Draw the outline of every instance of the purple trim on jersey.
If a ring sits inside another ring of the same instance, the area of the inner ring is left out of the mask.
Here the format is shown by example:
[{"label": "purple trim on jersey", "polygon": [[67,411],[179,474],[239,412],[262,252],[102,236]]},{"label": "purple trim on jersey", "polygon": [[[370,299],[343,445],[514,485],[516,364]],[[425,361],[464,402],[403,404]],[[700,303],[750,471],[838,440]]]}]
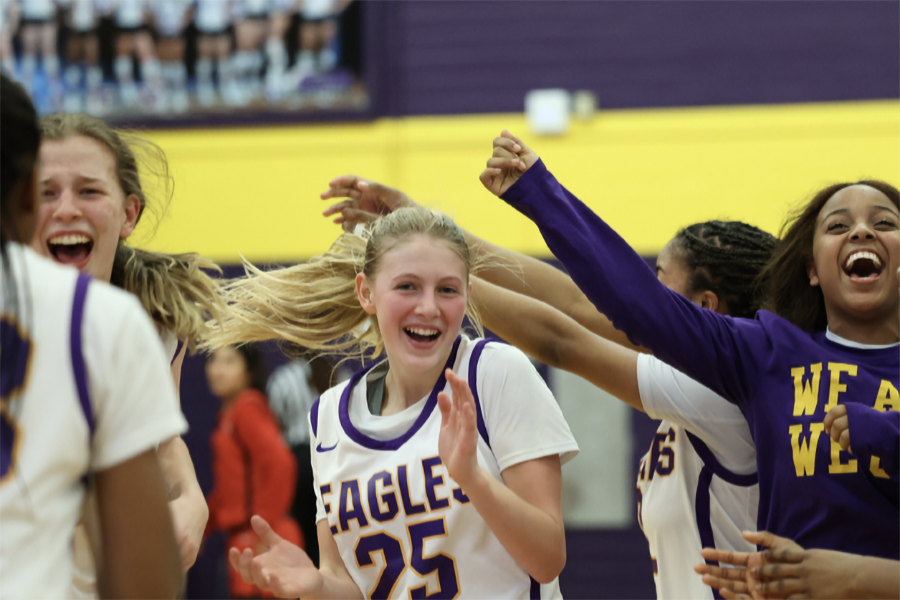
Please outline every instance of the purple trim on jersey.
[{"label": "purple trim on jersey", "polygon": [[70,350],[72,364],[79,400],[87,422],[91,437],[95,431],[95,426],[88,388],[86,370],[82,350],[82,326],[86,296],[91,277],[83,273],[79,273],[75,291],[70,329]]},{"label": "purple trim on jersey", "polygon": [[[708,466],[704,465],[699,474],[695,500],[695,511],[701,545],[702,548],[715,548],[716,546],[713,532],[711,524],[710,501],[710,486],[713,474],[712,470]],[[716,588],[711,588],[713,596],[716,600],[721,600],[721,596]],[[706,559],[706,564],[713,566],[720,566],[717,561]]]},{"label": "purple trim on jersey", "polygon": [[181,351],[183,347],[184,343],[180,338],[177,342],[176,348],[172,359],[170,363],[170,366],[172,366]]},{"label": "purple trim on jersey", "polygon": [[349,402],[352,391],[355,386],[375,365],[359,371],[352,376],[350,381],[343,391],[339,406],[339,417],[341,425],[348,437],[358,444],[368,449],[392,451],[398,449],[416,433],[426,422],[437,405],[437,395],[446,385],[446,378],[444,371],[448,368],[452,368],[455,363],[458,349],[462,338],[458,336],[454,343],[447,361],[420,415],[408,431],[399,437],[391,440],[377,440],[369,437],[355,428],[349,416]]},{"label": "purple trim on jersey", "polygon": [[486,344],[493,340],[483,339],[476,343],[469,360],[468,373],[468,384],[472,393],[476,407],[477,430],[490,449],[491,447],[489,437],[483,416],[477,388],[477,370],[479,359]]},{"label": "purple trim on jersey", "polygon": [[743,475],[735,473],[722,466],[715,456],[705,443],[699,438],[690,432],[686,431],[689,441],[706,467],[716,476],[730,484],[743,487],[749,487],[758,484],[758,474],[755,473]]},{"label": "purple trim on jersey", "polygon": [[533,578],[529,576],[530,582],[530,600],[541,600],[541,587],[539,583]]},{"label": "purple trim on jersey", "polygon": [[313,404],[310,410],[310,418],[311,426],[313,431],[313,435],[317,437],[317,433],[319,410],[319,404],[320,398],[317,398]]},{"label": "purple trim on jersey", "polygon": [[[735,473],[722,466],[708,447],[702,440],[690,432],[685,431],[692,446],[704,464],[699,476],[695,498],[695,511],[701,547],[716,548],[711,521],[710,502],[710,487],[713,475],[732,485],[744,487],[749,487],[758,484],[758,473],[743,475]],[[722,598],[717,589],[711,587],[714,599],[718,600]],[[719,566],[718,561],[706,560],[707,565]]]}]

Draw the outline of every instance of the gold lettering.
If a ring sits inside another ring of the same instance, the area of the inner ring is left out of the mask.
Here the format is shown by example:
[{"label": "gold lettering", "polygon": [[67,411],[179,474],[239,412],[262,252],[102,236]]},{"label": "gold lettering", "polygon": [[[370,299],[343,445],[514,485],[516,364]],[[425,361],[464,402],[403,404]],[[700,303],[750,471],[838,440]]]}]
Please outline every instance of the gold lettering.
[{"label": "gold lettering", "polygon": [[795,394],[795,400],[793,416],[797,417],[805,415],[814,415],[818,401],[820,377],[822,369],[822,363],[817,363],[810,366],[811,376],[808,386],[803,380],[806,371],[805,367],[797,367],[791,369],[791,374],[794,380]]},{"label": "gold lettering", "polygon": [[858,472],[857,465],[858,461],[855,459],[851,459],[846,463],[841,463],[841,457],[842,449],[839,443],[829,438],[831,447],[831,462],[829,466],[829,474],[852,473]]},{"label": "gold lettering", "polygon": [[879,478],[889,479],[889,475],[880,467],[880,458],[876,456],[872,456],[870,464],[870,470],[873,475]]},{"label": "gold lettering", "polygon": [[882,380],[877,396],[874,409],[883,412],[890,410],[900,410],[900,394],[897,389],[890,381]]},{"label": "gold lettering", "polygon": [[814,475],[816,453],[819,436],[824,430],[824,423],[810,423],[810,434],[806,445],[803,444],[800,438],[804,428],[803,424],[797,424],[789,426],[794,463],[797,477],[801,477],[805,475],[810,476]]},{"label": "gold lettering", "polygon": [[847,373],[851,376],[855,377],[859,368],[855,365],[840,363],[828,363],[828,367],[830,375],[829,400],[824,409],[826,413],[838,403],[838,397],[840,393],[844,392],[847,388],[846,384],[841,383],[840,378],[842,373]]}]

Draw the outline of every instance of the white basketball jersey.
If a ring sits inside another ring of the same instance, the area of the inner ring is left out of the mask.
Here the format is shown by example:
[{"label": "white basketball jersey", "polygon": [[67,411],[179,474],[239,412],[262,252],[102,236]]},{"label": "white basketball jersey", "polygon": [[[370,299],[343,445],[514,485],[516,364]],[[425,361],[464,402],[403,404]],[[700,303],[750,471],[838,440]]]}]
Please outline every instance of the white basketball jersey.
[{"label": "white basketball jersey", "polygon": [[143,25],[145,18],[146,0],[117,0],[115,16],[116,26],[124,28],[136,28]]},{"label": "white basketball jersey", "polygon": [[[736,407],[692,379],[651,356],[641,355],[638,362],[638,379],[642,401],[649,416],[662,419],[649,452],[641,459],[637,483],[639,522],[649,542],[658,599],[719,598],[718,592],[703,583],[701,576],[694,572],[694,566],[702,562],[701,549],[705,547],[746,552],[755,551],[755,547],[741,538],[742,530],[755,530],[759,498],[759,488],[755,471],[755,452],[746,422]],[[740,469],[741,474],[723,466],[723,460],[734,469]],[[677,420],[677,424],[665,418]]]},{"label": "white basketball jersey", "polygon": [[301,13],[304,19],[315,20],[325,19],[333,15],[335,8],[336,0],[307,0],[302,4]]},{"label": "white basketball jersey", "polygon": [[[310,413],[312,456],[318,507],[317,520],[327,519],[347,570],[367,598],[433,597],[438,598],[560,598],[558,581],[542,586],[531,579],[502,546],[442,464],[437,450],[441,417],[437,404],[438,392],[451,390],[442,374],[430,395],[396,415],[376,416],[369,414],[366,398],[366,382],[385,375],[384,363],[374,369],[357,373],[350,381],[325,392]],[[504,468],[556,453],[564,463],[578,453],[577,445],[552,394],[522,352],[505,345],[459,337],[446,365],[468,380],[478,407],[478,463],[499,481]]]},{"label": "white basketball jersey", "polygon": [[20,3],[21,15],[24,19],[41,21],[53,19],[56,12],[56,7],[53,0],[27,0]]},{"label": "white basketball jersey", "polygon": [[155,0],[151,6],[154,12],[154,25],[158,34],[165,37],[178,37],[186,27],[186,15],[190,7],[190,0]]},{"label": "white basketball jersey", "polygon": [[267,17],[270,9],[269,0],[238,0],[233,7],[233,13],[235,17],[241,18],[262,16]]},{"label": "white basketball jersey", "polygon": [[80,33],[91,31],[97,26],[97,9],[94,4],[94,0],[72,0],[72,3],[69,14],[69,26],[76,31]]},{"label": "white basketball jersey", "polygon": [[9,12],[10,0],[0,0],[0,34],[12,35],[13,31],[8,31],[10,24]]},{"label": "white basketball jersey", "polygon": [[[73,537],[73,569],[72,584],[69,592],[70,598],[81,599],[90,599],[98,597],[96,574],[96,564],[84,522],[78,524],[75,529]],[[165,355],[171,365],[184,345],[172,332],[157,325],[156,329],[163,347]],[[96,498],[94,494],[89,494],[87,498],[84,513],[92,512],[92,516],[96,520]],[[161,442],[169,438],[164,438]]]},{"label": "white basketball jersey", "polygon": [[[19,299],[14,313],[5,295],[2,310],[3,358],[0,505],[0,591],[3,597],[67,598],[72,574],[71,540],[85,497],[85,479],[90,473],[106,470],[152,448],[157,441],[180,434],[187,426],[177,404],[162,349],[150,323],[134,297],[36,255],[32,250],[11,243],[7,245]],[[0,270],[4,283],[8,274]]]},{"label": "white basketball jersey", "polygon": [[224,33],[230,23],[229,4],[221,0],[197,0],[196,10],[194,17],[194,21],[197,28],[201,33],[216,34]]}]

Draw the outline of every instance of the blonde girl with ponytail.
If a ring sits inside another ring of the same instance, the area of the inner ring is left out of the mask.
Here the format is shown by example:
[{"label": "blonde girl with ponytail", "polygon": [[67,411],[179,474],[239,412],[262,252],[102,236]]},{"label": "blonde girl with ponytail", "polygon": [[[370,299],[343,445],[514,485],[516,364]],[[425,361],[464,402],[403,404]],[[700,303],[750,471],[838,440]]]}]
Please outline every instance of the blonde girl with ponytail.
[{"label": "blonde girl with ponytail", "polygon": [[[165,255],[127,246],[126,241],[145,212],[152,207],[142,185],[142,177],[157,175],[165,182],[167,198],[171,183],[163,150],[149,141],[119,133],[101,120],[84,114],[57,114],[43,118],[38,179],[40,206],[38,226],[31,245],[34,250],[60,264],[69,265],[135,294],[155,323],[168,354],[177,390],[185,350],[206,334],[208,318],[220,318],[222,305],[216,293],[217,283],[202,270],[218,268],[212,263],[194,254]],[[157,453],[169,491],[169,504],[185,572],[195,562],[208,516],[208,509],[185,444],[178,436],[160,442]],[[90,494],[75,540],[75,572],[71,594],[76,597],[95,597],[97,543],[96,511]],[[153,162],[159,166],[155,173],[151,168]]]},{"label": "blonde girl with ponytail", "polygon": [[222,291],[230,309],[221,324],[214,324],[205,345],[214,348],[242,342],[283,339],[311,348],[360,357],[369,365],[345,382],[323,393],[310,412],[312,463],[315,480],[320,567],[316,568],[301,549],[281,538],[257,515],[251,521],[262,542],[259,551],[230,549],[229,561],[245,580],[284,598],[470,597],[559,598],[558,578],[566,559],[561,503],[561,465],[577,453],[577,445],[552,394],[523,353],[511,347],[460,333],[466,316],[479,331],[469,292],[473,261],[461,230],[446,215],[416,207],[399,210],[371,224],[362,236],[343,234],[329,251],[304,264],[266,272],[248,265],[247,277],[230,282]]}]

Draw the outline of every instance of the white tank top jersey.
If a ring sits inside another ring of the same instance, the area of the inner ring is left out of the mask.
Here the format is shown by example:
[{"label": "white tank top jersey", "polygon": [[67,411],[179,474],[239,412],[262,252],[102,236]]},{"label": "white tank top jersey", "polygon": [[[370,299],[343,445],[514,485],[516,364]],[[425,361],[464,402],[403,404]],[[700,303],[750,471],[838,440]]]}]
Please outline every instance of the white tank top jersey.
[{"label": "white tank top jersey", "polygon": [[[13,0],[0,0],[0,32],[7,35],[11,35],[16,32],[11,31],[10,26],[10,19]],[[18,5],[15,6],[18,10]]]},{"label": "white tank top jersey", "polygon": [[191,4],[190,0],[154,0],[151,6],[154,14],[154,28],[159,35],[165,37],[179,37],[187,25],[187,13],[190,8]]},{"label": "white tank top jersey", "polygon": [[302,4],[301,13],[304,19],[313,20],[319,20],[331,17],[334,13],[336,5],[335,0],[307,0]]},{"label": "white tank top jersey", "polygon": [[97,8],[93,0],[71,0],[71,5],[69,8],[69,26],[75,31],[79,33],[86,33],[92,31],[97,25]]},{"label": "white tank top jersey", "polygon": [[[76,526],[73,536],[73,561],[72,584],[69,594],[69,598],[80,599],[89,599],[98,598],[96,575],[96,563],[84,523],[80,523]],[[172,332],[157,325],[156,330],[163,347],[164,355],[171,366],[184,345]],[[84,511],[96,513],[96,499],[94,494],[88,494]],[[164,438],[157,441],[157,445],[161,442],[170,438]]]},{"label": "white tank top jersey", "polygon": [[[2,309],[2,434],[0,438],[0,528],[0,579],[3,597],[42,598],[68,598],[72,576],[71,534],[80,517],[88,475],[113,467],[186,430],[186,423],[179,409],[164,353],[152,325],[135,298],[67,267],[60,266],[12,242],[7,247],[19,298],[15,315],[5,300]],[[17,363],[6,357],[23,356]],[[0,270],[4,283],[9,274]],[[16,355],[7,350],[19,346]]]},{"label": "white tank top jersey", "polygon": [[[442,374],[430,395],[396,415],[378,416],[370,414],[366,398],[367,382],[386,375],[385,362],[355,374],[349,381],[325,392],[310,411],[312,459],[317,499],[317,521],[327,519],[346,568],[366,598],[434,597],[439,598],[561,598],[557,580],[541,587],[510,556],[442,465],[438,450],[441,415],[437,403],[438,392],[451,389]],[[475,397],[478,432],[478,463],[499,481],[507,467],[546,456],[559,455],[563,464],[576,455],[579,449],[554,397],[524,354],[508,345],[458,337],[446,365],[467,379]]]},{"label": "white tank top jersey", "polygon": [[115,15],[115,22],[118,27],[130,29],[137,28],[144,24],[145,16],[145,11],[147,8],[147,4],[146,0],[117,0]]},{"label": "white tank top jersey", "polygon": [[648,415],[661,421],[650,450],[640,461],[638,477],[638,519],[649,543],[658,598],[662,600],[689,598],[721,598],[717,591],[703,584],[701,576],[694,572],[694,565],[704,562],[700,551],[704,547],[746,552],[755,551],[755,546],[742,539],[742,530],[755,530],[759,499],[755,447],[746,421],[737,407],[687,376],[652,356],[640,354],[637,367],[639,388],[643,405]]},{"label": "white tank top jersey", "polygon": [[56,11],[56,7],[53,0],[26,0],[19,3],[22,18],[27,20],[42,21],[48,21],[54,18]]},{"label": "white tank top jersey", "polygon": [[270,9],[270,4],[269,0],[237,0],[234,4],[232,10],[233,14],[236,18],[267,17]]},{"label": "white tank top jersey", "polygon": [[201,33],[212,34],[223,34],[230,24],[229,3],[218,0],[197,0],[194,18],[194,22],[197,28]]}]

